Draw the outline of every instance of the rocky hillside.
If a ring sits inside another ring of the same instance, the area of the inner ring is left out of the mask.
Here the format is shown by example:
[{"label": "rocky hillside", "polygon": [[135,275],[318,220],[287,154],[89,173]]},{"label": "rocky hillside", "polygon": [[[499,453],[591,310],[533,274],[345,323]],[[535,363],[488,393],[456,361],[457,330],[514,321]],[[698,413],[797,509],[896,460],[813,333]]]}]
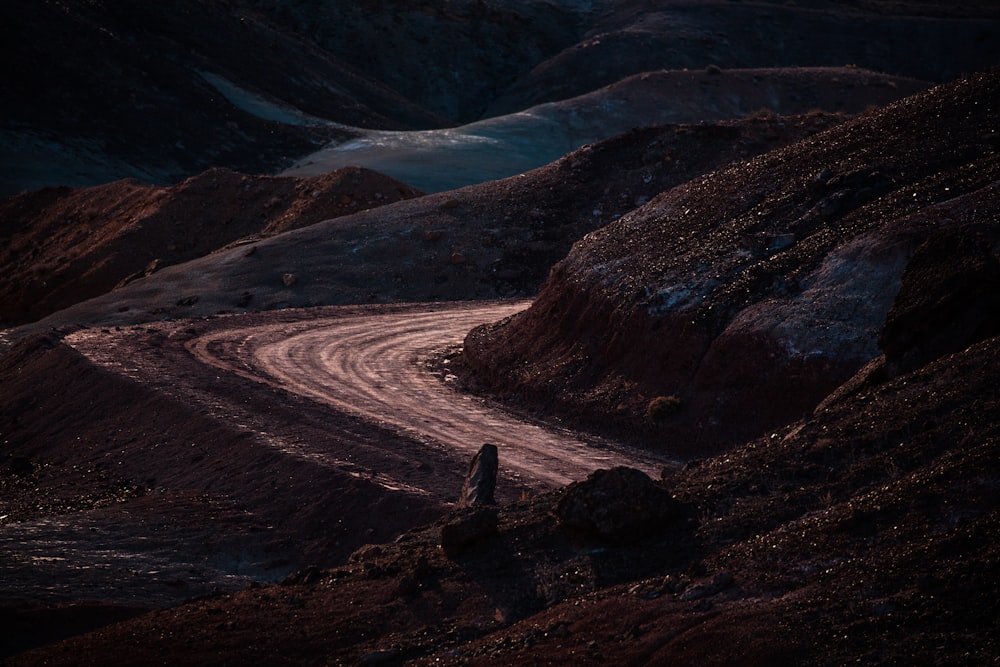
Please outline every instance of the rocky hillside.
[{"label": "rocky hillside", "polygon": [[[997,97],[1000,92],[1000,72],[973,76],[866,114],[802,142],[720,170],[669,191],[581,240],[553,270],[531,309],[511,320],[474,331],[466,340],[466,358],[478,379],[496,390],[542,402],[547,408],[642,434],[645,443],[685,456],[701,456],[762,434],[800,417],[879,352],[879,338],[904,273],[926,243],[970,249],[968,255],[957,251],[949,279],[959,300],[965,284],[975,285],[992,271],[1000,236],[997,225]],[[978,321],[960,325],[940,351],[960,348],[982,336]]]},{"label": "rocky hillside", "polygon": [[[172,609],[153,612],[9,658],[9,664],[129,664],[154,662],[271,665],[353,664],[470,665],[539,663],[712,665],[987,664],[1000,652],[1000,638],[994,620],[1000,611],[997,486],[1000,479],[997,380],[1000,343],[995,336],[890,379],[868,380],[862,392],[847,389],[806,418],[718,457],[694,463],[654,481],[631,469],[607,470],[559,491],[505,505],[455,512],[426,528],[410,531],[391,544],[363,546],[338,568],[305,568],[278,585],[253,587],[237,594],[202,598]],[[947,254],[914,259],[892,311],[913,312],[917,302],[955,302],[950,280],[926,282],[928,266],[949,267]],[[53,615],[14,617],[29,631]],[[903,337],[893,349],[903,357],[914,350]],[[973,315],[976,307],[955,309],[958,315]]]},{"label": "rocky hillside", "polygon": [[312,178],[249,176],[222,169],[212,169],[172,187],[154,187],[129,179],[87,189],[49,188],[0,200],[0,237],[8,240],[0,248],[0,265],[9,268],[0,279],[0,324],[9,325],[32,321],[83,300],[92,298],[166,267],[200,257],[234,242],[251,242],[285,231],[423,194],[395,180],[365,169],[345,168]]},{"label": "rocky hillside", "polygon": [[[664,190],[730,163],[784,145],[843,122],[844,116],[816,113],[795,117],[768,116],[714,124],[670,126],[638,130],[579,150],[552,164],[517,177],[405,201],[320,222],[296,231],[258,239],[176,266],[164,267],[102,296],[55,313],[23,331],[84,323],[107,325],[228,312],[326,304],[490,298],[533,294],[553,264],[583,235],[639,206]],[[159,190],[124,184],[80,191],[64,203],[89,200],[122,221],[141,220],[143,232],[132,232],[121,242],[146,236],[153,248],[133,247],[134,265],[114,279],[140,271],[172,246],[185,247],[208,232],[192,233],[187,214],[204,223],[198,229],[231,230],[238,220],[253,223],[228,236],[211,237],[214,243],[262,230],[270,220],[312,220],[299,214],[302,205],[316,206],[311,212],[331,217],[341,212],[338,196],[312,199],[309,183],[325,183],[338,193],[356,192],[345,181],[334,187],[334,176],[311,180],[252,178],[219,172],[206,174],[174,189]],[[14,275],[26,275],[35,287],[64,263],[48,264],[60,254],[42,250],[51,246],[69,254],[80,250],[59,247],[60,236],[34,235],[13,235],[19,269]],[[160,198],[153,209],[102,196],[124,188]],[[86,275],[75,281],[77,292],[104,290]],[[27,206],[49,195],[44,192],[8,200]],[[378,179],[369,172],[364,207]],[[397,191],[378,185],[385,201],[399,196]],[[115,257],[110,239],[102,256]],[[12,279],[11,294],[25,285]],[[61,203],[51,207],[54,214],[64,211]],[[62,225],[65,218],[59,214],[50,219]],[[39,234],[52,227],[40,224]]]}]

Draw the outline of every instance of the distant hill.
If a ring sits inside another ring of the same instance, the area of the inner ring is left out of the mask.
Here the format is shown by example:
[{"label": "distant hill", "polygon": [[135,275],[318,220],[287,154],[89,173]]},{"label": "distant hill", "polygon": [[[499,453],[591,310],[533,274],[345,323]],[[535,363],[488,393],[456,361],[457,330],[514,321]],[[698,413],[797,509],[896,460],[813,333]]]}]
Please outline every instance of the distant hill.
[{"label": "distant hill", "polygon": [[274,173],[331,141],[354,138],[361,129],[413,130],[456,126],[586,94],[645,71],[850,66],[923,80],[942,81],[997,64],[1000,13],[993,3],[889,2],[686,2],[609,1],[457,0],[438,6],[404,0],[350,3],[315,0],[245,0],[142,3],[9,0],[0,11],[0,196],[52,185],[89,186],[130,177],[160,185],[173,184],[215,166],[250,173]]}]

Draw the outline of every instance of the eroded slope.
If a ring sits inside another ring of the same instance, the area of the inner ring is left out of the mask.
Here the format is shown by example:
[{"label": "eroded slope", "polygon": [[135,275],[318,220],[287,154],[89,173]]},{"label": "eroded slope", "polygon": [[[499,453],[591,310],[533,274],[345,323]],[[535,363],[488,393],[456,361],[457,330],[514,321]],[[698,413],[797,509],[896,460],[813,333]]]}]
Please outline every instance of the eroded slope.
[{"label": "eroded slope", "polygon": [[85,189],[55,188],[26,193],[0,201],[0,236],[7,240],[0,248],[0,264],[7,268],[0,281],[0,323],[9,325],[31,321],[166,267],[199,257],[237,241],[249,241],[422,194],[410,187],[385,176],[363,169],[345,168],[310,178],[249,176],[215,168],[167,189],[128,180]]},{"label": "eroded slope", "polygon": [[665,189],[730,162],[802,138],[843,121],[842,115],[811,114],[792,118],[765,117],[705,125],[684,125],[638,130],[597,145],[585,147],[552,164],[521,176],[384,206],[312,225],[161,270],[105,295],[63,310],[30,327],[37,330],[77,323],[106,325],[293,306],[398,301],[427,301],[531,295],[550,269],[582,235],[635,208]]},{"label": "eroded slope", "polygon": [[[980,244],[995,255],[998,241],[996,183],[1000,170],[996,154],[998,73],[977,75],[862,116],[803,142],[720,170],[660,195],[639,209],[588,235],[554,268],[533,307],[515,319],[475,331],[466,340],[466,357],[480,379],[498,390],[531,396],[555,409],[645,433],[647,444],[690,456],[718,450],[799,417],[878,352],[877,339],[911,254],[934,230],[955,228],[981,237]],[[659,394],[679,398],[680,410],[659,421],[645,417],[648,402]]]}]

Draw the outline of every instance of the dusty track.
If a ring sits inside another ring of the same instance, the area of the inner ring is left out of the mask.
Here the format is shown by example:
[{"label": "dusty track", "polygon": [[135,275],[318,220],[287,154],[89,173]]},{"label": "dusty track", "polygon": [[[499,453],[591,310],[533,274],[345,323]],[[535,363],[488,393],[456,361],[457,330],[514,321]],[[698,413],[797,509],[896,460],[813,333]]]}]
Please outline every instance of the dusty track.
[{"label": "dusty track", "polygon": [[526,302],[425,306],[392,313],[357,313],[311,320],[304,326],[285,323],[224,330],[196,338],[187,345],[200,361],[283,389],[397,431],[431,447],[443,446],[459,457],[468,458],[485,442],[498,444],[505,472],[527,486],[557,486],[579,479],[595,469],[621,465],[637,466],[655,475],[663,463],[616,451],[571,432],[525,422],[482,401],[454,390],[428,369],[433,355],[459,344],[470,329],[481,323],[501,319],[526,307]]},{"label": "dusty track", "polygon": [[44,489],[31,491],[0,513],[0,599],[37,604],[76,599],[133,607],[170,606],[199,595],[242,589],[252,581],[273,582],[304,566],[340,564],[362,544],[389,542],[403,532],[438,519],[456,497],[471,456],[485,441],[499,444],[501,456],[497,499],[503,503],[581,478],[598,467],[628,464],[658,475],[662,464],[565,431],[524,422],[450,386],[439,351],[456,346],[473,325],[501,318],[527,305],[523,302],[329,307],[148,323],[136,326],[81,329],[64,337],[64,342],[81,354],[41,345],[58,359],[34,363],[32,372],[61,373],[60,364],[72,366],[82,379],[59,386],[64,376],[49,379],[47,395],[24,394],[18,403],[44,405],[46,446],[35,453]]},{"label": "dusty track", "polygon": [[[67,336],[67,342],[91,359],[250,432],[283,454],[373,481],[388,490],[447,498],[455,491],[453,478],[414,478],[404,460],[416,464],[433,459],[436,472],[446,460],[451,470],[461,469],[483,443],[495,443],[500,448],[501,481],[508,489],[549,488],[584,478],[591,470],[627,464],[656,476],[666,462],[563,429],[525,421],[480,399],[452,389],[449,376],[434,372],[431,361],[443,351],[458,346],[470,329],[481,323],[498,320],[526,307],[527,301],[512,302],[470,302],[382,307],[337,307],[153,324],[115,331],[90,329]],[[370,425],[368,435],[351,425],[350,450],[345,449],[345,435],[338,432],[343,421],[315,417],[319,413],[348,415]],[[265,412],[249,407],[247,396],[254,385],[267,393],[258,402],[275,404]],[[286,414],[308,409],[313,428],[305,431]],[[398,437],[386,439],[387,430]]]}]

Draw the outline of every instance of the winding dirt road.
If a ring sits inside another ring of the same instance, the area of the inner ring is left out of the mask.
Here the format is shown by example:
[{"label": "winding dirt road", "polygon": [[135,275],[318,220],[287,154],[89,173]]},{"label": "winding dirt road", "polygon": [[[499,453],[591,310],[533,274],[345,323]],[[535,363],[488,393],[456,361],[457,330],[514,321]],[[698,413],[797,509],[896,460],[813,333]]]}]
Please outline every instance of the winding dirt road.
[{"label": "winding dirt road", "polygon": [[361,545],[391,541],[405,531],[438,519],[455,500],[472,455],[486,441],[499,446],[500,464],[497,497],[502,503],[583,478],[595,469],[618,465],[637,467],[656,477],[667,462],[566,430],[528,423],[452,386],[441,351],[453,351],[473,326],[508,316],[527,306],[524,301],[329,307],[273,311],[77,330],[62,340],[76,352],[58,353],[63,363],[75,365],[81,379],[59,388],[56,378],[49,401],[57,442],[45,468],[50,493],[78,504],[79,511],[36,516],[0,530],[0,597],[49,600],[84,594],[120,604],[172,605],[197,595],[243,588],[251,581],[277,581],[306,565],[343,563]]},{"label": "winding dirt road", "polygon": [[498,445],[503,472],[530,486],[559,486],[584,477],[595,469],[627,464],[657,475],[665,462],[582,437],[576,433],[525,422],[476,398],[456,391],[428,369],[433,355],[460,344],[469,330],[480,324],[501,319],[527,307],[527,301],[500,303],[459,303],[408,308],[398,312],[380,313],[356,312],[301,322],[224,329],[199,336],[186,345],[201,362],[298,394],[383,427],[390,428],[432,447],[443,446],[462,458],[470,458],[484,442]]}]

